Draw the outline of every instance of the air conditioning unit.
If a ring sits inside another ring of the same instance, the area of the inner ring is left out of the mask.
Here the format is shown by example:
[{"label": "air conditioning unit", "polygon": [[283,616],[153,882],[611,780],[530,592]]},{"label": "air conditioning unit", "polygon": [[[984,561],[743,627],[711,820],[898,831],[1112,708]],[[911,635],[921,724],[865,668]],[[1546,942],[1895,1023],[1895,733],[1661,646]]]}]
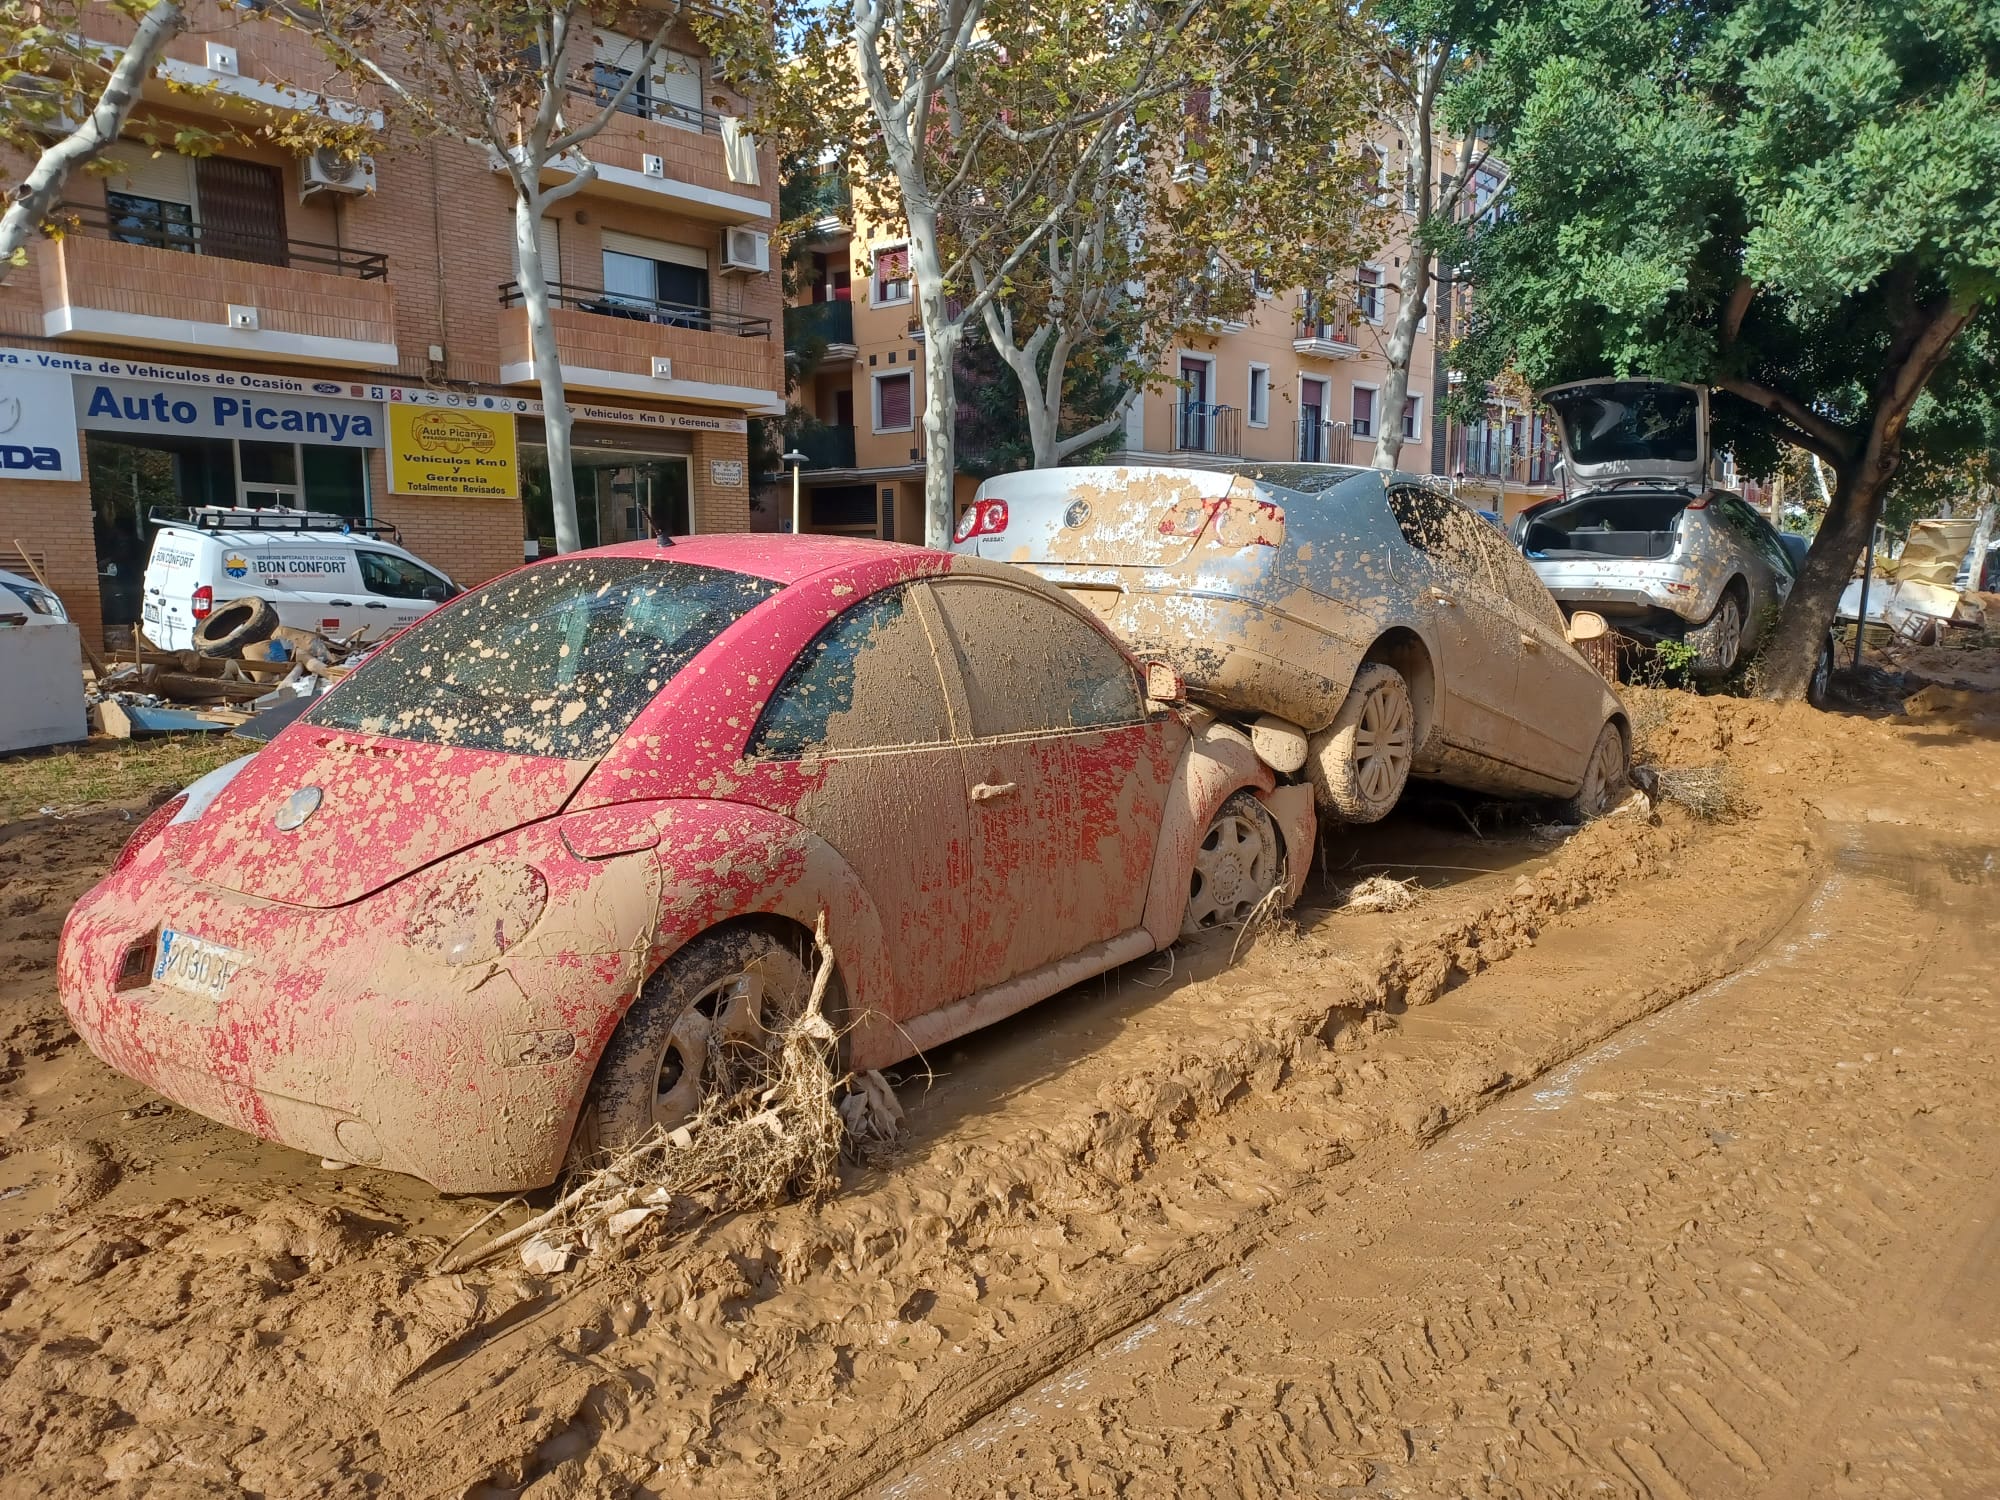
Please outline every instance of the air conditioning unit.
[{"label": "air conditioning unit", "polygon": [[352,194],[373,193],[376,185],[375,162],[371,155],[347,156],[329,147],[319,147],[301,163],[301,198],[319,191]]},{"label": "air conditioning unit", "polygon": [[739,228],[731,228],[726,230],[722,265],[724,270],[751,273],[763,273],[769,271],[769,238],[765,233]]}]

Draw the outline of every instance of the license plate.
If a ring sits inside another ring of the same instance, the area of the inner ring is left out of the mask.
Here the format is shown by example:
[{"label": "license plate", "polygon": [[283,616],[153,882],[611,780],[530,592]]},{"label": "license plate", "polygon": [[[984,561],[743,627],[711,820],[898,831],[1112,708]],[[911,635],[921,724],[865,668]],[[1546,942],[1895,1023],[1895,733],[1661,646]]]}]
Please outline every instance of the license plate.
[{"label": "license plate", "polygon": [[248,956],[240,951],[181,932],[165,928],[161,934],[159,955],[153,976],[155,984],[212,1000],[219,999],[233,977],[248,964]]}]

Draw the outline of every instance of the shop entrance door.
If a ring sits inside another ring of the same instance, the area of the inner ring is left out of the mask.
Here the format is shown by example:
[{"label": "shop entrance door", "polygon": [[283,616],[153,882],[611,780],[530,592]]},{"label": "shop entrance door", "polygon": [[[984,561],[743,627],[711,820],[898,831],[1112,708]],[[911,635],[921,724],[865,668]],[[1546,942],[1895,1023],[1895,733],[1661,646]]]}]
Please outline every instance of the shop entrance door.
[{"label": "shop entrance door", "polygon": [[594,467],[599,544],[651,539],[659,535],[680,536],[692,534],[691,485],[691,459],[684,455],[665,455],[632,462]]}]

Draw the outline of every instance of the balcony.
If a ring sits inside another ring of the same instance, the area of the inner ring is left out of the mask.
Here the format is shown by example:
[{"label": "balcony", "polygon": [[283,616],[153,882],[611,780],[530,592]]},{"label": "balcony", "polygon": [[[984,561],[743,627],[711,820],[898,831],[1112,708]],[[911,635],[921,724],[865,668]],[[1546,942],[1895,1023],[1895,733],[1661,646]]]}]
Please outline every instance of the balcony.
[{"label": "balcony", "polygon": [[807,455],[808,462],[802,467],[810,470],[852,469],[856,464],[856,429],[852,424],[842,425],[820,425],[793,435],[790,442],[796,450]]},{"label": "balcony", "polygon": [[1186,402],[1175,406],[1174,451],[1225,457],[1241,456],[1240,411],[1231,406],[1197,402]]},{"label": "balcony", "polygon": [[[701,307],[609,294],[600,289],[557,283],[550,285],[551,316],[565,383],[573,389],[654,396],[773,414],[782,412],[783,352],[771,337],[772,319]],[[500,286],[501,383],[530,384],[537,379],[527,320],[519,284],[511,281]]]},{"label": "balcony", "polygon": [[1350,358],[1359,353],[1359,346],[1352,319],[1345,316],[1332,321],[1315,318],[1308,313],[1295,323],[1293,346],[1296,353],[1303,357],[1337,360]]},{"label": "balcony", "polygon": [[59,212],[70,232],[38,247],[45,335],[160,349],[235,353],[321,365],[379,368],[397,365],[394,298],[385,254],[284,237],[279,226],[268,236],[242,231],[229,232],[140,213],[113,214],[101,206],[65,205]]},{"label": "balcony", "polygon": [[[776,159],[767,147],[757,151],[759,184],[739,182],[729,175],[721,117],[703,108],[644,97],[629,101],[584,148],[597,173],[588,190],[592,195],[640,204],[723,225],[751,225],[775,221]],[[578,165],[560,159],[546,166],[545,180],[554,184],[574,175]],[[596,84],[572,84],[570,93],[592,101],[608,100],[609,93]]]},{"label": "balcony", "polygon": [[854,338],[853,305],[850,301],[830,301],[787,307],[784,312],[786,349],[799,356],[802,368],[826,367],[847,363],[859,358]]}]

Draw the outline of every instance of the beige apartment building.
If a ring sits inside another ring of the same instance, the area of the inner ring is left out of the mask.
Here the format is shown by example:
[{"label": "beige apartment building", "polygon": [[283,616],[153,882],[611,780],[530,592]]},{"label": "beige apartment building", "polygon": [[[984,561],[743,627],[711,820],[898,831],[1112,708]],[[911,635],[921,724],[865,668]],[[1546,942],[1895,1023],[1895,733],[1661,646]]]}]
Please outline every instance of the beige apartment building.
[{"label": "beige apartment building", "polygon": [[[68,188],[70,233],[36,242],[0,292],[0,568],[38,564],[91,639],[135,624],[154,505],[298,505],[393,524],[408,547],[467,586],[553,546],[541,407],[514,261],[512,187],[491,158],[450,140],[420,139],[374,115],[378,146],[360,163],[223,141],[217,154],[195,158],[130,143],[107,175],[77,173]],[[573,416],[580,527],[587,543],[749,526],[748,419],[783,411],[782,297],[768,258],[776,201],[776,161],[737,131],[744,104],[719,86],[691,33],[647,69],[622,113],[587,147],[599,178],[561,204],[541,229],[561,361]],[[252,9],[206,0],[147,88],[144,110],[163,122],[216,128],[267,109],[351,110],[309,41]],[[576,64],[579,111],[610,95],[643,53],[628,39],[599,32]],[[122,43],[131,24],[108,5],[93,14],[91,41]]]},{"label": "beige apartment building", "polygon": [[[1250,317],[1182,339],[1166,357],[1157,381],[1131,406],[1117,462],[1208,467],[1258,460],[1373,464],[1388,369],[1384,350],[1398,310],[1398,283],[1414,217],[1412,201],[1381,251],[1355,268],[1351,294],[1316,298],[1293,292],[1261,296]],[[787,343],[805,372],[793,401],[816,422],[799,437],[802,528],[921,541],[923,345],[911,299],[907,254],[898,238],[828,216],[817,224],[786,322]],[[1438,383],[1444,376],[1437,343],[1466,312],[1463,293],[1432,296],[1432,311],[1417,336],[1403,426],[1402,470],[1446,477],[1471,505],[1511,514],[1554,490],[1552,437],[1537,414],[1494,394],[1484,420],[1470,425],[1443,421],[1438,412]],[[789,525],[789,475],[768,490],[766,525]],[[1474,196],[1482,209],[1499,186],[1498,172],[1489,171]],[[961,504],[984,476],[958,476]]]}]

